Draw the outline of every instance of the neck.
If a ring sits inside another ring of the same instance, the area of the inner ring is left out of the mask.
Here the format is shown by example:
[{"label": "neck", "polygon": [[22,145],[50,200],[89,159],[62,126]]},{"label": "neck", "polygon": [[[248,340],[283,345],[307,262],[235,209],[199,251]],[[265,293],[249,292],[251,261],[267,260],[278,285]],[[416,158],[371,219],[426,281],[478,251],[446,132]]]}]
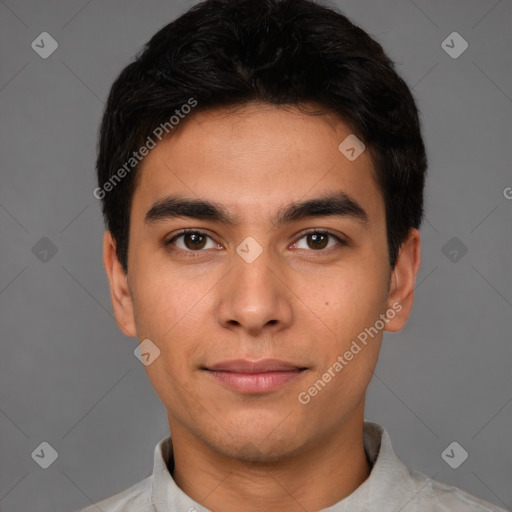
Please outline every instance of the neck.
[{"label": "neck", "polygon": [[363,415],[361,411],[331,435],[301,450],[299,454],[271,462],[247,462],[224,456],[212,450],[179,424],[170,421],[174,452],[174,467],[173,478],[182,491],[194,500],[212,511],[235,512],[243,511],[279,510],[283,512],[294,512],[298,510],[319,510],[333,505],[349,495],[367,479],[371,470],[365,454],[363,440]]}]

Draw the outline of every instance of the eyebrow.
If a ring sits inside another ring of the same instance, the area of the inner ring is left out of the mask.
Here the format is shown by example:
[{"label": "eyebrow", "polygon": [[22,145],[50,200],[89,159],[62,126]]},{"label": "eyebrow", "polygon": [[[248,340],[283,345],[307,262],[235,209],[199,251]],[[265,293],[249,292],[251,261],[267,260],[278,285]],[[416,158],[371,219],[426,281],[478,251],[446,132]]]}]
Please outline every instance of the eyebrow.
[{"label": "eyebrow", "polygon": [[[329,216],[346,217],[368,223],[368,214],[359,203],[344,192],[331,193],[320,197],[300,202],[294,202],[280,209],[274,221],[276,226],[316,217]],[[185,217],[194,219],[214,221],[233,226],[237,223],[234,217],[227,211],[225,207],[213,201],[201,199],[192,199],[171,195],[157,200],[148,211],[145,216],[144,224],[148,226],[168,219]]]}]

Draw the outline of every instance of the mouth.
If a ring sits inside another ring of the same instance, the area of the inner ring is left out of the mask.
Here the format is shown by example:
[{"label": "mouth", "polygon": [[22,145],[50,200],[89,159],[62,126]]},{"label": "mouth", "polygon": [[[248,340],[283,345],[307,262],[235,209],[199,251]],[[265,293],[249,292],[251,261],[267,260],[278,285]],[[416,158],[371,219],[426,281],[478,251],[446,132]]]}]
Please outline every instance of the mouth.
[{"label": "mouth", "polygon": [[213,378],[230,389],[241,393],[252,394],[268,393],[281,387],[285,384],[301,376],[308,368],[275,359],[266,359],[259,361],[237,360],[221,362],[211,366],[202,368]]}]

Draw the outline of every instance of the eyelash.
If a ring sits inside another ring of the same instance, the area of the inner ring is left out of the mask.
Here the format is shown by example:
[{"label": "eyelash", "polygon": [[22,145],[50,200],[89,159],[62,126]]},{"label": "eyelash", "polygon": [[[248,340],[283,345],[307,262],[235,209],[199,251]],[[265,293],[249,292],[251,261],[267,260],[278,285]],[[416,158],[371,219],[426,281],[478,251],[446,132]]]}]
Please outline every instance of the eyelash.
[{"label": "eyelash", "polygon": [[[172,245],[178,238],[187,234],[198,234],[209,238],[213,240],[206,232],[196,229],[183,229],[163,244],[172,252],[180,252],[186,255],[186,257],[197,257],[205,250],[200,249],[195,251],[191,250],[185,250],[178,248],[171,248]],[[293,245],[299,242],[298,241],[311,234],[326,234],[333,238],[342,246],[348,245],[346,241],[341,238],[337,235],[325,229],[313,228],[302,233]],[[328,249],[310,250],[307,252],[326,252],[334,248],[332,247]]]}]

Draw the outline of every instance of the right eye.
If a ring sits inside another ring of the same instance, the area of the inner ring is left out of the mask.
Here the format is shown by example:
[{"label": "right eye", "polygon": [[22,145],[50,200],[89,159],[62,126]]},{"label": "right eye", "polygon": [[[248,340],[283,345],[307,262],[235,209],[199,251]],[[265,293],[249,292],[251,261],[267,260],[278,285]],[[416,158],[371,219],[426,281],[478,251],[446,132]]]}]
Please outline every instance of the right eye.
[{"label": "right eye", "polygon": [[[213,249],[221,247],[217,243],[212,240],[211,237],[204,232],[196,230],[185,229],[165,243],[166,246],[176,246],[180,250],[186,252],[199,252],[203,249]],[[210,246],[207,245],[210,241]],[[172,247],[171,250],[175,250]]]}]

